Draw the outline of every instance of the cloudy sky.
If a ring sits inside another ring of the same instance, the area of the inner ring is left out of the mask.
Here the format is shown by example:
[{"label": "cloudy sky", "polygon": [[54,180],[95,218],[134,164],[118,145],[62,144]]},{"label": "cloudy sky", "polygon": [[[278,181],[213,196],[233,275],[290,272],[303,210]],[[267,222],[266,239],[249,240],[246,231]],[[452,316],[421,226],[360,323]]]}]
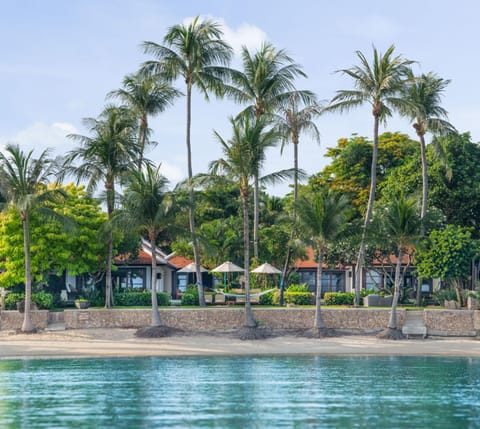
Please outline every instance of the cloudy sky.
[{"label": "cloudy sky", "polygon": [[[27,150],[51,147],[60,155],[75,146],[65,136],[70,133],[86,134],[81,118],[98,116],[105,104],[105,94],[120,86],[124,75],[136,71],[141,63],[149,58],[138,47],[143,40],[161,42],[168,28],[196,15],[207,16],[223,23],[226,39],[237,51],[243,44],[253,50],[265,40],[286,51],[304,68],[309,78],[297,81],[298,88],[313,90],[320,99],[329,100],[338,89],[352,88],[350,81],[333,71],[356,64],[355,51],[359,50],[371,57],[372,45],[384,52],[393,42],[398,53],[417,61],[416,72],[433,72],[452,81],[445,94],[444,105],[449,112],[451,122],[461,131],[470,131],[474,141],[480,140],[480,103],[478,29],[479,6],[475,0],[439,1],[404,0],[400,2],[340,0],[335,2],[320,1],[248,0],[186,0],[178,1],[156,0],[20,0],[0,0],[0,147],[7,142],[16,142]],[[195,172],[205,172],[209,161],[221,156],[219,145],[213,137],[213,129],[228,139],[230,131],[227,117],[237,114],[241,107],[227,100],[206,102],[198,95],[193,101],[192,141]],[[168,112],[150,120],[158,146],[148,156],[156,162],[161,162],[164,173],[175,183],[186,176],[185,124],[185,101],[182,97]],[[326,147],[335,146],[337,139],[355,133],[371,137],[372,121],[368,108],[346,115],[326,114],[317,121],[322,140],[320,146],[304,137],[300,150],[300,166],[311,174],[321,169],[327,161],[323,157]],[[291,167],[291,148],[287,148],[281,157],[278,148],[269,152],[267,172]],[[405,120],[393,118],[386,127],[390,131],[403,131],[413,136],[411,127]],[[287,184],[268,189],[272,193],[281,195],[288,191]]]}]

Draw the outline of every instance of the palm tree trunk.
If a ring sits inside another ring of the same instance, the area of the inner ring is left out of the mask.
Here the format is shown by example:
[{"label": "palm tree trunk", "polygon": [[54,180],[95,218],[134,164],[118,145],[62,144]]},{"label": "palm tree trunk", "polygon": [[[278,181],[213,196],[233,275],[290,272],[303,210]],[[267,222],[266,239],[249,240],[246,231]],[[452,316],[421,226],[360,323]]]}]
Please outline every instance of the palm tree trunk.
[{"label": "palm tree trunk", "polygon": [[323,253],[321,246],[318,250],[318,256],[317,261],[318,265],[317,270],[317,277],[316,281],[317,285],[316,292],[316,299],[315,316],[314,329],[318,331],[325,328],[325,325],[322,317],[321,308],[321,295],[322,291],[321,284],[322,275]]},{"label": "palm tree trunk", "polygon": [[147,115],[145,113],[143,114],[142,114],[139,132],[139,141],[138,139],[139,146],[139,150],[138,169],[141,170],[143,162],[145,148],[148,123]]},{"label": "palm tree trunk", "polygon": [[401,248],[399,248],[397,258],[397,262],[395,272],[395,287],[390,316],[388,327],[388,329],[397,330],[397,306],[400,294],[400,290],[402,281],[401,266],[402,261],[403,253]]},{"label": "palm tree trunk", "polygon": [[361,241],[355,271],[355,306],[358,306],[360,302],[361,277],[365,256],[365,245],[367,229],[370,223],[372,217],[373,207],[375,199],[376,181],[376,173],[378,153],[378,143],[379,121],[379,115],[374,115],[373,149],[371,167],[371,179],[369,197],[362,233]]},{"label": "palm tree trunk", "polygon": [[22,213],[23,226],[24,244],[25,268],[25,295],[24,318],[22,326],[22,332],[32,332],[34,329],[31,316],[31,282],[30,249],[30,242],[29,221],[28,210]]},{"label": "palm tree trunk", "polygon": [[281,281],[280,288],[279,305],[282,306],[284,305],[284,293],[286,278],[292,254],[293,249],[291,244],[295,236],[296,221],[297,213],[296,208],[298,197],[298,138],[293,137],[294,155],[294,193],[293,216],[290,238],[289,243],[287,249],[287,254],[283,268]]},{"label": "palm tree trunk", "polygon": [[192,158],[191,151],[190,133],[191,127],[191,85],[187,82],[187,106],[186,137],[188,171],[189,191],[189,222],[194,255],[194,260],[196,267],[196,278],[198,290],[199,302],[199,306],[206,306],[202,281],[200,266],[200,257],[197,237],[196,237],[194,217],[195,205],[194,197],[193,180]]},{"label": "palm tree trunk", "polygon": [[259,182],[258,171],[254,178],[254,187],[253,191],[254,203],[254,229],[253,246],[254,258],[257,259],[259,254],[258,250],[259,242]]},{"label": "palm tree trunk", "polygon": [[[422,176],[422,196],[421,211],[420,215],[421,219],[420,234],[423,237],[425,234],[425,227],[424,222],[426,215],[427,211],[428,195],[428,178],[427,169],[426,148],[424,134],[420,133],[416,133],[419,137],[420,141],[421,158]],[[421,303],[422,285],[422,278],[418,276],[417,281],[417,286],[416,303],[419,307]]]},{"label": "palm tree trunk", "polygon": [[244,263],[245,275],[244,273],[245,281],[245,319],[246,327],[252,328],[256,327],[256,322],[254,318],[253,313],[251,306],[250,296],[249,269],[249,260],[250,256],[249,247],[249,230],[248,207],[248,190],[244,187],[241,191],[243,207],[243,219],[244,241]]},{"label": "palm tree trunk", "polygon": [[[108,234],[107,249],[106,272],[105,304],[105,308],[110,309],[112,306],[112,296],[113,292],[112,285],[112,274],[113,252],[113,234],[110,228]],[[108,222],[110,222],[114,209],[114,184],[109,182],[105,186],[107,194],[107,218]]]},{"label": "palm tree trunk", "polygon": [[159,313],[158,305],[157,290],[156,286],[157,282],[157,275],[156,247],[155,240],[156,234],[152,232],[149,236],[150,244],[152,252],[151,275],[151,288],[152,310],[152,317],[151,326],[161,326],[161,321]]}]

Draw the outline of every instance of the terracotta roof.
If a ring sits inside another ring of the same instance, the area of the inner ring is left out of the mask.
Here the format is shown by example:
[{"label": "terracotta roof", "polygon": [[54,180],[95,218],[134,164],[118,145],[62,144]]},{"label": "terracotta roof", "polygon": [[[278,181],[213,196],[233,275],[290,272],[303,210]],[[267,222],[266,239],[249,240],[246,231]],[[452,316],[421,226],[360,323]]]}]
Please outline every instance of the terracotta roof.
[{"label": "terracotta roof", "polygon": [[193,262],[193,261],[189,259],[182,256],[175,255],[175,256],[169,258],[168,261],[169,263],[173,265],[178,269],[180,269],[188,265]]},{"label": "terracotta roof", "polygon": [[130,260],[131,256],[131,254],[130,253],[126,254],[118,255],[114,257],[114,263],[117,264],[140,265],[151,265],[152,261],[152,259],[151,255],[143,250],[140,250],[136,259]]},{"label": "terracotta roof", "polygon": [[294,265],[295,268],[316,269],[317,269],[318,265],[315,261],[314,252],[312,247],[307,247],[306,252],[307,256],[306,260],[297,259],[297,260]]}]

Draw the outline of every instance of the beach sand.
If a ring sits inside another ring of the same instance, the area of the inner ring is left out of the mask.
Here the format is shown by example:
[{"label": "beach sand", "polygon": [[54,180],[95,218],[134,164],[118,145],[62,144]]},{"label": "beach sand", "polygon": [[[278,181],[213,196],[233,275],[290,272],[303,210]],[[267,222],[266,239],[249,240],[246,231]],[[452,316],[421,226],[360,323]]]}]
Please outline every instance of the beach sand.
[{"label": "beach sand", "polygon": [[417,339],[394,341],[380,340],[373,336],[364,336],[350,335],[319,339],[304,338],[295,336],[279,336],[263,340],[243,341],[224,334],[195,334],[153,339],[135,338],[135,329],[82,329],[83,330],[48,331],[32,334],[19,334],[8,332],[0,332],[0,359],[33,358],[112,357],[143,356],[192,356],[253,355],[294,355],[298,354],[333,355],[361,355],[394,356],[407,355],[480,357],[480,341],[473,338],[439,338]]}]

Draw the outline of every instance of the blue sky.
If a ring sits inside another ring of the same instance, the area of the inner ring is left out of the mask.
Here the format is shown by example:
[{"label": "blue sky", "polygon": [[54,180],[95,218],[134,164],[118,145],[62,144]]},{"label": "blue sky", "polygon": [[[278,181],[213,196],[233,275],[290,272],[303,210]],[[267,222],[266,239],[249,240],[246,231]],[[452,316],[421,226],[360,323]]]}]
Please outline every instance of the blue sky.
[{"label": "blue sky", "polygon": [[[294,2],[279,0],[252,1],[85,0],[68,1],[60,0],[0,0],[0,146],[15,141],[27,150],[51,147],[60,155],[75,145],[64,136],[69,133],[86,134],[81,118],[98,116],[105,104],[105,94],[120,86],[124,75],[136,71],[141,63],[149,58],[142,53],[139,44],[146,40],[161,42],[167,28],[196,15],[207,16],[223,23],[227,38],[235,48],[245,45],[254,50],[264,39],[286,51],[303,67],[309,78],[297,81],[297,87],[314,91],[320,99],[329,100],[338,89],[351,88],[351,81],[333,71],[356,64],[355,50],[361,50],[370,58],[373,44],[383,52],[393,42],[398,53],[418,62],[416,72],[433,71],[444,78],[453,80],[445,93],[444,106],[449,112],[451,122],[461,131],[470,131],[475,142],[480,139],[480,100],[478,38],[478,19],[480,7],[475,1],[405,1],[400,2],[339,0],[335,2],[298,0]],[[195,172],[205,172],[209,161],[221,156],[220,147],[213,137],[213,130],[217,130],[227,140],[230,134],[228,117],[237,114],[241,107],[227,100],[206,102],[198,95],[193,100],[192,142]],[[148,155],[156,162],[162,162],[163,171],[174,183],[186,176],[185,123],[185,100],[181,97],[170,111],[150,120],[158,146]],[[317,120],[322,140],[320,146],[304,138],[300,144],[300,166],[310,174],[319,170],[328,162],[323,157],[326,148],[335,146],[337,139],[355,133],[371,137],[372,121],[369,108],[346,114],[327,114]],[[286,148],[282,157],[278,148],[269,152],[266,172],[291,167],[291,148]],[[393,117],[385,129],[414,135],[408,121]],[[268,189],[273,194],[282,195],[289,190],[287,184]]]}]

